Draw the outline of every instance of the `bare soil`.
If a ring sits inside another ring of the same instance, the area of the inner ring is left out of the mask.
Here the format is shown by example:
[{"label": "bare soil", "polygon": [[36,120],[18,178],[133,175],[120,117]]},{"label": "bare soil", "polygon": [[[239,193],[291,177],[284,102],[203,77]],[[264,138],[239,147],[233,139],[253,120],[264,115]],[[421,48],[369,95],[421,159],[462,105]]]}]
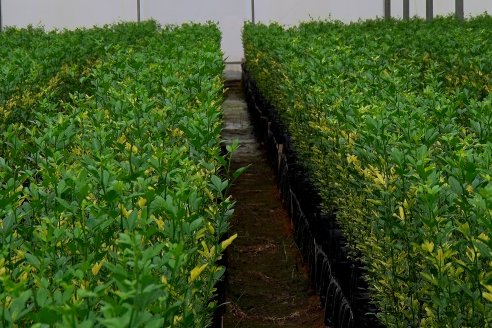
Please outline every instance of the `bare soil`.
[{"label": "bare soil", "polygon": [[228,264],[226,278],[226,307],[223,328],[291,327],[324,328],[322,311],[319,298],[311,287],[307,271],[293,238],[290,220],[282,205],[276,185],[274,173],[267,163],[265,150],[254,138],[241,88],[239,82],[229,82],[227,98],[224,104],[225,116],[225,124],[223,134],[225,140],[239,139],[241,146],[233,161],[234,168],[251,165],[247,171],[236,183],[232,190],[232,195],[236,202],[236,210],[231,225],[231,234],[238,233],[238,237],[228,250],[227,257]]}]

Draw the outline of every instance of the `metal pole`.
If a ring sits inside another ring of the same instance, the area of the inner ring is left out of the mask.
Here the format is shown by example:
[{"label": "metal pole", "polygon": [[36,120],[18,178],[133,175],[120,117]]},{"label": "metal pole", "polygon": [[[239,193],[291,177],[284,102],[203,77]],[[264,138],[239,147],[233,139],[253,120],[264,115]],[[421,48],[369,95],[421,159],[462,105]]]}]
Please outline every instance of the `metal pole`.
[{"label": "metal pole", "polygon": [[385,19],[390,19],[391,17],[391,0],[384,0],[384,15]]},{"label": "metal pole", "polygon": [[141,20],[141,0],[137,0],[137,20],[140,24]]},{"label": "metal pole", "polygon": [[456,0],[455,5],[455,12],[456,18],[460,20],[464,20],[464,1],[462,0]]},{"label": "metal pole", "polygon": [[410,13],[409,6],[409,0],[403,0],[403,19],[408,20],[409,20],[410,16],[409,11]]},{"label": "metal pole", "polygon": [[253,0],[251,0],[251,4],[252,18],[252,23],[255,24],[255,1]]},{"label": "metal pole", "polygon": [[426,20],[428,21],[432,21],[434,16],[433,13],[433,0],[426,0]]},{"label": "metal pole", "polygon": [[0,1],[0,31],[1,33],[3,28],[2,13],[2,4],[1,0]]}]

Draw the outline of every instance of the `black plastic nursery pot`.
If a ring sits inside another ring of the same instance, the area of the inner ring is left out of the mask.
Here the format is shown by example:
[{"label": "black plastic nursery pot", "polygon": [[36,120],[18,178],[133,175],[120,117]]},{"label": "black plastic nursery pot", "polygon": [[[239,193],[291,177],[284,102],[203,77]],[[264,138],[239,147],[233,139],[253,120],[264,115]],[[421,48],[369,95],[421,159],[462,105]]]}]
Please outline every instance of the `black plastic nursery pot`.
[{"label": "black plastic nursery pot", "polygon": [[256,136],[266,146],[269,162],[276,173],[278,186],[284,205],[288,211],[294,231],[295,240],[309,268],[312,284],[319,294],[321,303],[325,312],[325,324],[333,328],[366,328],[383,327],[376,318],[377,309],[370,301],[368,287],[363,278],[364,271],[361,263],[349,259],[346,248],[346,241],[336,221],[336,213],[329,215],[323,213],[321,207],[321,197],[299,160],[289,134],[275,109],[265,100],[248,71],[247,67],[243,64],[243,86],[250,116],[253,123]]}]

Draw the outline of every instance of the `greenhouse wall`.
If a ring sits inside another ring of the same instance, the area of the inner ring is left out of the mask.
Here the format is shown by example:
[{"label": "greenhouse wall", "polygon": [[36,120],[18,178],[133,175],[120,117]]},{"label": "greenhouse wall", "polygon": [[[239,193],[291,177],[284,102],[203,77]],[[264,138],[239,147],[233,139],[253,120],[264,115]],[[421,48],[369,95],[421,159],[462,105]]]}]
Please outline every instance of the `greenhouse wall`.
[{"label": "greenhouse wall", "polygon": [[125,21],[136,20],[136,6],[134,0],[58,0],[1,0],[2,8],[3,25],[24,27],[28,25],[43,26],[48,29],[61,28],[89,27],[96,25],[102,25],[119,21]]},{"label": "greenhouse wall", "polygon": [[[2,4],[3,25],[12,26],[43,25],[46,29],[85,27],[137,19],[137,0],[0,0]],[[153,18],[164,24],[177,24],[188,21],[204,22],[209,21],[219,22],[223,35],[223,50],[227,61],[236,62],[242,60],[243,54],[241,39],[241,30],[244,20],[252,20],[252,0],[211,0],[207,1],[187,0],[176,1],[166,0],[141,0],[141,19]],[[314,19],[334,19],[348,22],[384,16],[384,0],[255,0],[255,21],[268,23],[274,21],[289,25],[296,24],[300,21]],[[464,0],[465,17],[479,14],[485,11],[492,12],[492,1],[476,0]],[[434,0],[434,15],[446,15],[454,13],[454,0]],[[410,16],[425,17],[426,0],[410,0]],[[402,17],[403,9],[403,0],[391,0],[391,14],[395,17]]]}]

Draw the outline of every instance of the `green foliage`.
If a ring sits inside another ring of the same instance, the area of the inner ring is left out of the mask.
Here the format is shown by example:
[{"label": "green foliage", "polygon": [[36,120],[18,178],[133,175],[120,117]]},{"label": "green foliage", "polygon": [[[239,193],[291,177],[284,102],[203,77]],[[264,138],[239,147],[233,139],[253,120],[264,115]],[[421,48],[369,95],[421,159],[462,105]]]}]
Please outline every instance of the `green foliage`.
[{"label": "green foliage", "polygon": [[262,93],[278,110],[295,142],[295,147],[321,193],[326,212],[335,211],[350,244],[352,256],[360,258],[366,267],[373,299],[380,309],[380,320],[389,327],[492,327],[492,165],[492,136],[490,128],[492,121],[492,46],[489,35],[492,19],[484,16],[463,23],[449,18],[437,19],[431,24],[417,19],[408,22],[390,21],[371,21],[346,25],[328,22],[312,22],[288,29],[275,25],[245,25],[243,36],[247,67]]},{"label": "green foliage", "polygon": [[223,59],[220,49],[220,33],[215,25],[186,25],[160,28],[153,21],[140,24],[122,24],[96,29],[47,33],[36,29],[8,30],[0,36],[7,46],[0,51],[13,54],[2,58],[0,66],[12,77],[2,76],[0,102],[2,134],[0,152],[0,327],[206,327],[216,305],[210,302],[215,292],[214,286],[225,270],[217,264],[226,244],[220,242],[233,211],[233,201],[224,193],[230,182],[221,178],[221,168],[231,155],[220,156],[220,145]]}]

